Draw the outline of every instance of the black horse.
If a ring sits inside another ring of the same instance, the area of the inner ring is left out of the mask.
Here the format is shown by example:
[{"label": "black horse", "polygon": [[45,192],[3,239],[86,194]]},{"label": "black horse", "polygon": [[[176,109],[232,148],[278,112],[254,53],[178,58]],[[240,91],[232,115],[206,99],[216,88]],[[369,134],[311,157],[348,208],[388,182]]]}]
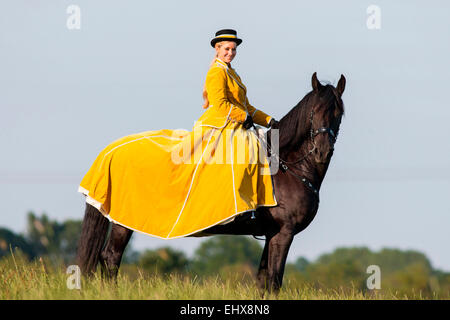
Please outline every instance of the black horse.
[{"label": "black horse", "polygon": [[[271,141],[270,137],[273,129],[279,130],[279,155],[271,154],[279,159],[280,169],[273,177],[275,195],[278,203],[276,207],[259,207],[254,216],[244,215],[237,217],[234,221],[224,225],[216,225],[194,236],[222,234],[265,236],[265,244],[257,276],[259,288],[276,291],[281,287],[287,255],[294,236],[308,226],[316,215],[319,204],[319,191],[331,159],[344,110],[341,97],[345,88],[346,79],[342,74],[337,86],[320,84],[315,72],[312,77],[312,90],[267,133],[267,141]],[[110,222],[93,206],[86,204],[85,216],[83,222],[81,235],[78,247],[77,262],[83,274],[92,274],[100,262],[102,271],[107,278],[116,278],[123,253],[133,231],[113,223],[105,245]]]}]

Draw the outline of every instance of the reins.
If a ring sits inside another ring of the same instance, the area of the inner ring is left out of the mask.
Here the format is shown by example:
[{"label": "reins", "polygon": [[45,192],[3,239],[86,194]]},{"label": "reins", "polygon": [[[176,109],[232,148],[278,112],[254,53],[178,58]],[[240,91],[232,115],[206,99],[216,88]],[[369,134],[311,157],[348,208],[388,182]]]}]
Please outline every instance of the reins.
[{"label": "reins", "polygon": [[[293,165],[299,163],[303,161],[314,152],[317,147],[313,139],[319,134],[323,133],[327,133],[333,138],[333,142],[336,142],[337,137],[333,130],[327,127],[322,127],[318,129],[314,130],[313,127],[313,120],[314,112],[315,111],[311,110],[310,117],[310,139],[313,146],[305,155],[294,161],[288,161],[281,158],[279,154],[275,153],[272,149],[272,147],[268,139],[264,139],[264,140],[257,135],[268,148],[271,154],[275,154],[276,157],[278,157],[280,169],[284,172],[288,173],[299,179],[316,197],[319,203],[319,191],[306,177],[299,175],[292,170],[288,165]],[[258,132],[254,124],[252,126],[255,131]]]}]

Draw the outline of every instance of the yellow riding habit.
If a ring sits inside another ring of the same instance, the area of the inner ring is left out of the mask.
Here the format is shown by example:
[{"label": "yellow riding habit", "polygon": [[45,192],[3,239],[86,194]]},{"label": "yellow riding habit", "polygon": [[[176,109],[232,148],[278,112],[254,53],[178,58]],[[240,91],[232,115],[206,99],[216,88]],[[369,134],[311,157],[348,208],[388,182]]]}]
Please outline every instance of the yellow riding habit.
[{"label": "yellow riding habit", "polygon": [[232,221],[236,215],[253,210],[260,206],[273,206],[277,204],[274,195],[268,160],[254,130],[244,130],[242,125],[248,113],[252,116],[255,123],[267,127],[271,117],[250,105],[246,95],[246,88],[235,71],[221,60],[217,59],[207,73],[206,86],[210,106],[198,120],[191,131],[166,129],[142,132],[124,137],[110,144],[100,153],[80,184],[79,191],[85,195],[88,203],[94,206],[111,221],[133,230],[164,239],[170,239],[191,235],[215,225]]}]

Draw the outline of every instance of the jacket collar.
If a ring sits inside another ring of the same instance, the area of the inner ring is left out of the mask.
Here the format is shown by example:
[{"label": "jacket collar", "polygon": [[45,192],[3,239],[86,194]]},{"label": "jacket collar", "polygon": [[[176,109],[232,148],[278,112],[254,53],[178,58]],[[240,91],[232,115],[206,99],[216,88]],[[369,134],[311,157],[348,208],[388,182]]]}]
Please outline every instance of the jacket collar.
[{"label": "jacket collar", "polygon": [[221,59],[216,57],[216,62],[217,62],[223,66],[228,69],[229,68],[231,68],[232,69],[230,64],[230,66],[222,60]]},{"label": "jacket collar", "polygon": [[216,57],[216,62],[225,68],[227,72],[231,77],[240,87],[246,91],[246,88],[244,84],[242,83],[237,75],[236,71],[230,66],[232,65],[228,66],[225,62],[220,59]]}]

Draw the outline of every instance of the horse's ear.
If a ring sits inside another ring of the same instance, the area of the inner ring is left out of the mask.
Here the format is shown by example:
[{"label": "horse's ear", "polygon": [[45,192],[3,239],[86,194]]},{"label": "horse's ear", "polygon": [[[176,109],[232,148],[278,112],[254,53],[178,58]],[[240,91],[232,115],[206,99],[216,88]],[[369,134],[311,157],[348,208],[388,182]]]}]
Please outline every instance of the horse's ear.
[{"label": "horse's ear", "polygon": [[346,82],[346,78],[341,73],[341,76],[336,89],[337,89],[338,92],[341,97],[345,89]]},{"label": "horse's ear", "polygon": [[315,71],[312,76],[312,86],[315,92],[319,92],[319,91],[322,87],[322,86],[318,80],[317,78],[317,74]]}]

